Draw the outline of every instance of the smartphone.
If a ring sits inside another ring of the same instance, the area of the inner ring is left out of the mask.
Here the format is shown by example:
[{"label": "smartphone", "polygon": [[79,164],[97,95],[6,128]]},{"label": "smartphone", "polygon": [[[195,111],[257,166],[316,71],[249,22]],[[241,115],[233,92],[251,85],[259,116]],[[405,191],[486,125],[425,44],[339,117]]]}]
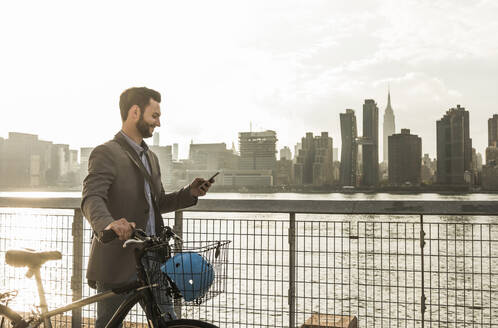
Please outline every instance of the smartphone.
[{"label": "smartphone", "polygon": [[214,182],[214,178],[221,172],[216,172],[213,176],[208,179],[209,182],[212,183]]}]

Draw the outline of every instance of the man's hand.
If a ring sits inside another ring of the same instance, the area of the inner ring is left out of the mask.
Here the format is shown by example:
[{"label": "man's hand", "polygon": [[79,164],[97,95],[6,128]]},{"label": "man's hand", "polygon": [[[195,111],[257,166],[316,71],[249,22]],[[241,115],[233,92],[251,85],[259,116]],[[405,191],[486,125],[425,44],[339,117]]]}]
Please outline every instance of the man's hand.
[{"label": "man's hand", "polygon": [[126,240],[130,239],[134,229],[135,229],[136,225],[134,222],[130,222],[125,219],[126,218],[121,218],[121,219],[113,221],[112,223],[107,226],[104,230],[113,230],[117,235],[120,241],[121,240]]},{"label": "man's hand", "polygon": [[202,178],[196,178],[190,185],[190,194],[195,197],[202,196],[206,194],[210,187],[213,182],[214,184],[214,178],[212,182],[210,182]]}]

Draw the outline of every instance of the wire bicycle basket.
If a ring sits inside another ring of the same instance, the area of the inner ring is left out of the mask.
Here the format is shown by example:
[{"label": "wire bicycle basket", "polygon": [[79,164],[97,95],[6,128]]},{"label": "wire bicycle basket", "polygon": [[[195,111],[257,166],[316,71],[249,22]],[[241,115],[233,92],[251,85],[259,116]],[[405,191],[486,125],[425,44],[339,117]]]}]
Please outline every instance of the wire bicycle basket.
[{"label": "wire bicycle basket", "polygon": [[228,248],[231,241],[226,240],[222,241],[199,241],[176,243],[171,248],[171,254],[163,250],[150,251],[144,256],[148,282],[159,285],[153,289],[157,304],[172,305],[172,299],[182,299],[182,303],[189,305],[193,304],[198,305],[220,294],[225,292],[228,262]]}]

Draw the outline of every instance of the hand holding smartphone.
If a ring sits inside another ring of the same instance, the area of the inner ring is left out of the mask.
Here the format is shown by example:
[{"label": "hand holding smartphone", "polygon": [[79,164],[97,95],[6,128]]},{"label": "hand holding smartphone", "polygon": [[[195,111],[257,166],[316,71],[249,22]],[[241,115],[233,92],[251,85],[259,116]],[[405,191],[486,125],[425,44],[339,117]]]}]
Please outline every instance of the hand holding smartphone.
[{"label": "hand holding smartphone", "polygon": [[207,180],[208,181],[211,183],[215,182],[214,181],[214,178],[221,172],[216,172],[214,175]]}]

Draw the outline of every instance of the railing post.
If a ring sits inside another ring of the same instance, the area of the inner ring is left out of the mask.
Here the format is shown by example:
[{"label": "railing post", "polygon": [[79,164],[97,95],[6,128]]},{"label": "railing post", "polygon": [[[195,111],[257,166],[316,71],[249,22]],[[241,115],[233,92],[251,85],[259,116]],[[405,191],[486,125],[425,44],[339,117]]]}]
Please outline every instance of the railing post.
[{"label": "railing post", "polygon": [[[71,280],[72,298],[73,302],[82,298],[82,292],[83,288],[82,281],[83,259],[83,216],[80,209],[75,209],[74,214],[72,227],[73,245],[73,252],[72,275]],[[81,308],[73,309],[72,311],[71,328],[80,328],[82,325],[82,317]]]},{"label": "railing post", "polygon": [[295,257],[295,251],[296,247],[295,242],[295,213],[289,213],[290,224],[288,233],[289,251],[289,287],[288,294],[289,316],[289,328],[295,328],[295,305]]},{"label": "railing post", "polygon": [[[181,211],[176,211],[175,213],[174,224],[174,228],[173,226],[174,231],[179,237],[183,239],[183,212]],[[177,315],[178,319],[181,319],[182,313],[181,299],[175,299],[174,304],[174,308],[175,312]],[[179,243],[175,245],[177,249],[177,250],[181,251],[181,243]],[[176,240],[175,243],[177,243]]]},{"label": "railing post", "polygon": [[421,264],[421,326],[424,327],[425,323],[426,300],[425,292],[424,275],[425,270],[424,261],[424,248],[426,243],[425,242],[425,233],[423,225],[423,216],[421,213],[420,218],[420,232]]}]

